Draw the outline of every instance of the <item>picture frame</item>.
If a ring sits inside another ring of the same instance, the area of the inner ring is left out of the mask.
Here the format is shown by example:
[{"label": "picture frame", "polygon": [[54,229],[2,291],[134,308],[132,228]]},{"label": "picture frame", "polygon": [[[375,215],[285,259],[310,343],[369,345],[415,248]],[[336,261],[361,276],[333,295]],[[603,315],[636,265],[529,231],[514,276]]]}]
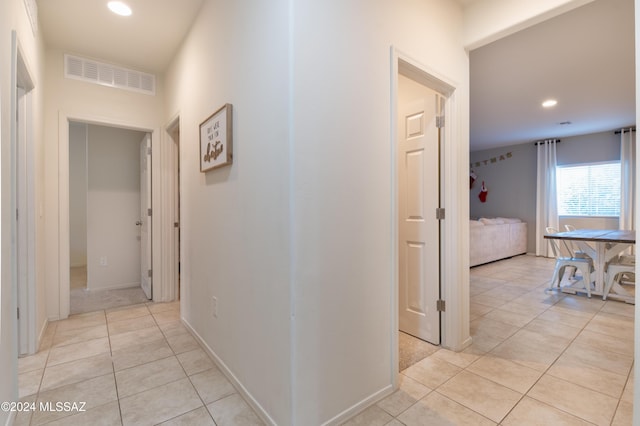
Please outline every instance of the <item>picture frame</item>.
[{"label": "picture frame", "polygon": [[231,165],[233,157],[232,105],[227,103],[202,122],[199,127],[200,133],[200,172],[206,172],[224,166]]}]

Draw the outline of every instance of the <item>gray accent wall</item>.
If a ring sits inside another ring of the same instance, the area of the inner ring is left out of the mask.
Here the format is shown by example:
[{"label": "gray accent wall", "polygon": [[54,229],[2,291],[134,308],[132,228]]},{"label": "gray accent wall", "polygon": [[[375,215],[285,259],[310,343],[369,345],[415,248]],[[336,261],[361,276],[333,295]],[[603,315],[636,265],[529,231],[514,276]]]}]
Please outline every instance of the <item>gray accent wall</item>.
[{"label": "gray accent wall", "polygon": [[620,160],[620,135],[616,135],[613,130],[609,132],[590,134],[573,137],[562,138],[560,143],[557,147],[557,161],[559,166],[560,165],[612,161]]},{"label": "gray accent wall", "polygon": [[[530,143],[507,146],[488,150],[470,152],[470,167],[478,176],[470,192],[470,217],[517,217],[528,223],[528,233],[527,252],[535,253],[536,197],[536,144]],[[613,131],[562,138],[557,147],[557,159],[558,165],[620,160],[619,136]],[[488,191],[486,203],[482,203],[478,197],[483,179]]]}]

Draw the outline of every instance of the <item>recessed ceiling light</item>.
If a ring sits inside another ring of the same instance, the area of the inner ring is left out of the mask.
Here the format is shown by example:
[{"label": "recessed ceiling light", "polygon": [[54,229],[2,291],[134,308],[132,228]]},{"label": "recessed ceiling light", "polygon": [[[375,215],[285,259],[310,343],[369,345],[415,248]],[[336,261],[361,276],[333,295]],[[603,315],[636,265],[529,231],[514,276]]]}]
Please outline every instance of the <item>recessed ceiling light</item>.
[{"label": "recessed ceiling light", "polygon": [[126,4],[120,1],[111,1],[108,3],[108,7],[112,12],[122,16],[129,16],[133,13],[132,12],[131,8]]},{"label": "recessed ceiling light", "polygon": [[544,101],[542,104],[543,107],[548,108],[555,106],[557,103],[558,102],[554,99],[551,99]]}]

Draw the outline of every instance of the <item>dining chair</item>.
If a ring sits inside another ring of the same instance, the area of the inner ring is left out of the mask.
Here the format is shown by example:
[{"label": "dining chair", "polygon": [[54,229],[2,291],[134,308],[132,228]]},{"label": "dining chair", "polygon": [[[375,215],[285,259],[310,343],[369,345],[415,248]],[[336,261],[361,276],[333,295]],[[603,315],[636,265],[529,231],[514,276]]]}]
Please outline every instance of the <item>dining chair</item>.
[{"label": "dining chair", "polygon": [[[589,255],[580,249],[576,243],[572,240],[565,240],[567,243],[568,247],[573,255],[573,257],[590,257]],[[568,232],[574,231],[576,230],[575,226],[569,224],[565,224],[565,230]]]},{"label": "dining chair", "polygon": [[633,276],[635,280],[635,256],[627,255],[624,256],[611,261],[607,264],[605,286],[603,293],[603,299],[605,301],[614,284],[621,284],[624,276]]},{"label": "dining chair", "polygon": [[[591,298],[591,274],[594,270],[593,265],[593,260],[589,257],[573,257],[569,249],[566,244],[566,240],[548,239],[553,253],[556,259],[554,271],[548,290],[553,290],[554,287],[560,288],[560,284],[567,268],[572,268],[571,278],[575,278],[575,271],[580,270],[582,276],[582,280],[588,297]],[[560,249],[560,240],[570,255],[566,257]],[[547,234],[559,232],[554,227],[546,227]]]}]

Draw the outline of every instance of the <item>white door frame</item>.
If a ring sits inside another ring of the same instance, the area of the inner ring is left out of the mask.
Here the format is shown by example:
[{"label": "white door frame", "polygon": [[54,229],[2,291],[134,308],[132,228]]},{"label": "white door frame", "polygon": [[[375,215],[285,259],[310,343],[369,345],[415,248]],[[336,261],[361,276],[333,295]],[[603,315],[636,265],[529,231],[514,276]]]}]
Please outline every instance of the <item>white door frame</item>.
[{"label": "white door frame", "polygon": [[171,296],[171,300],[186,300],[182,293],[187,290],[183,281],[181,286],[177,285],[181,278],[179,268],[181,253],[179,235],[181,225],[180,202],[180,196],[181,192],[179,175],[181,168],[180,164],[181,158],[179,154],[180,150],[180,140],[174,140],[173,133],[177,131],[179,135],[182,126],[179,112],[169,122],[165,127],[165,133],[168,143],[163,145],[165,152],[165,180],[163,184],[166,189],[164,193],[167,201],[163,206],[166,210],[163,212],[164,224],[163,230],[168,231],[165,237],[167,253],[163,260],[164,276],[171,277],[170,281],[175,284],[170,288],[166,288],[167,294]]},{"label": "white door frame", "polygon": [[166,201],[163,194],[166,189],[162,186],[161,173],[163,154],[162,147],[166,139],[160,129],[153,126],[110,118],[94,116],[79,112],[69,112],[60,110],[58,116],[58,150],[59,184],[58,205],[59,216],[58,231],[58,269],[59,319],[68,318],[70,311],[70,287],[69,192],[69,122],[73,121],[112,127],[116,127],[151,133],[152,157],[152,224],[151,231],[153,236],[152,259],[153,281],[153,301],[166,301],[173,300],[171,296],[172,290],[176,283],[169,279],[165,279],[162,273],[162,268],[155,266],[162,265],[166,255],[161,238],[156,238],[161,232],[164,225],[162,212]]},{"label": "white door frame", "polygon": [[140,155],[139,161],[140,167],[140,203],[138,207],[140,212],[138,226],[139,224],[141,249],[140,258],[140,269],[141,287],[147,298],[153,299],[153,278],[151,273],[152,267],[152,234],[150,225],[148,209],[151,209],[152,196],[151,153],[151,133],[145,133],[141,141],[139,149]]},{"label": "white door frame", "polygon": [[399,251],[398,242],[399,234],[397,150],[398,136],[398,77],[400,73],[442,94],[445,99],[445,126],[442,134],[441,151],[441,205],[445,210],[445,217],[441,225],[440,257],[441,261],[441,297],[446,303],[446,308],[441,317],[441,346],[458,352],[471,343],[469,335],[469,285],[468,262],[468,213],[461,211],[460,206],[466,206],[464,198],[468,199],[468,174],[466,168],[462,171],[462,165],[468,165],[468,161],[456,161],[466,150],[468,155],[468,145],[461,144],[463,132],[459,108],[456,98],[456,83],[391,46],[391,173],[392,179],[391,202],[392,235],[391,239],[392,265],[392,277],[390,289],[391,309],[391,336],[390,340],[391,366],[391,377],[394,388],[398,387],[399,363],[399,333],[398,329],[399,299],[398,289]]},{"label": "white door frame", "polygon": [[20,355],[36,353],[38,336],[36,321],[36,243],[35,160],[32,107],[32,92],[35,86],[19,42],[16,31],[12,31],[11,60],[11,149],[12,213],[12,242],[12,279],[14,298],[14,305],[19,313],[19,319],[17,323],[18,351]]}]

